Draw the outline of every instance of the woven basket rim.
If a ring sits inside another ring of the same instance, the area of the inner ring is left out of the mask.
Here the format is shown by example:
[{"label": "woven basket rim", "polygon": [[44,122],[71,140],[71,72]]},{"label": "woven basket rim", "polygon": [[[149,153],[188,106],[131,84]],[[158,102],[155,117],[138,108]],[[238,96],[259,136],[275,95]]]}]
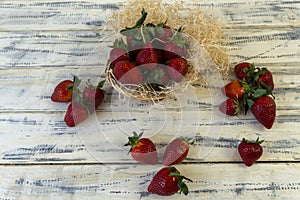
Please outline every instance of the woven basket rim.
[{"label": "woven basket rim", "polygon": [[150,90],[150,87],[147,87],[143,85],[136,87],[143,90],[144,91],[148,91],[144,93],[136,91],[137,92],[133,92],[132,89],[129,88],[125,86],[115,79],[112,74],[112,69],[110,63],[110,61],[108,61],[106,65],[105,71],[105,75],[107,80],[116,91],[130,97],[134,98],[138,100],[145,101],[153,101],[151,102],[159,101],[163,99],[172,95],[172,88],[160,91]]}]

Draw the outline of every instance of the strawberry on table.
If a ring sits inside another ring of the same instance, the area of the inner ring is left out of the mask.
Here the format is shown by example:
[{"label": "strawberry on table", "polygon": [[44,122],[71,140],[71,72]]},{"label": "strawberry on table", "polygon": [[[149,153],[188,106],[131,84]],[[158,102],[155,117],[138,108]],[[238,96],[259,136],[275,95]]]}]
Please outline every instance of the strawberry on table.
[{"label": "strawberry on table", "polygon": [[172,80],[174,80],[176,82],[180,82],[187,73],[188,71],[188,66],[189,68],[187,61],[183,58],[174,58],[170,60],[168,64],[168,72]]},{"label": "strawberry on table", "polygon": [[89,107],[90,111],[94,112],[99,106],[102,102],[104,98],[105,94],[105,92],[102,88],[105,82],[104,80],[102,81],[100,81],[97,86],[93,86],[88,80],[87,86],[83,91],[82,93],[82,97],[83,101],[87,103]]},{"label": "strawberry on table", "polygon": [[219,110],[223,113],[228,115],[231,116],[239,115],[241,111],[241,106],[239,100],[235,98],[230,98],[226,100],[219,105]]},{"label": "strawberry on table", "polygon": [[174,167],[166,167],[164,168],[163,168],[155,174],[151,182],[148,187],[148,192],[163,196],[169,196],[174,194],[178,192],[187,195],[189,191],[187,186],[183,181],[184,179],[191,182],[193,181],[181,175],[179,171]]},{"label": "strawberry on table", "polygon": [[163,156],[163,165],[167,166],[177,164],[181,162],[187,157],[189,150],[190,145],[193,144],[193,140],[189,140],[188,138],[180,137],[173,140],[168,144]]},{"label": "strawberry on table", "polygon": [[260,142],[258,137],[256,141],[249,141],[244,138],[243,139],[239,145],[238,146],[238,151],[245,165],[249,167],[250,166],[254,163],[261,157],[263,153],[263,149],[261,145],[261,144],[263,141],[262,139]]},{"label": "strawberry on table", "polygon": [[85,106],[82,105],[75,101],[72,101],[69,105],[65,114],[64,119],[64,120],[68,127],[73,127],[80,123],[86,119],[87,119],[88,115],[88,111]]},{"label": "strawberry on table", "polygon": [[124,145],[127,146],[131,146],[131,149],[128,151],[130,152],[133,159],[141,163],[148,164],[153,164],[153,165],[158,163],[158,157],[155,145],[154,144],[149,138],[142,138],[143,133],[140,133],[139,135],[135,132],[133,132],[134,135],[130,137],[128,137],[128,143]]},{"label": "strawberry on table", "polygon": [[238,80],[233,80],[224,86],[221,90],[227,97],[232,98],[242,99],[244,95],[249,89],[249,87],[246,82],[245,82]]},{"label": "strawberry on table", "polygon": [[234,70],[236,77],[241,80],[245,80],[247,77],[248,76],[252,76],[249,73],[250,68],[255,66],[253,66],[253,65],[247,62],[243,62],[241,63],[240,63],[236,65],[235,64]]},{"label": "strawberry on table", "polygon": [[264,85],[262,84],[264,84],[271,88],[272,91],[274,88],[274,83],[272,74],[267,68],[263,68],[261,69],[257,72],[256,78],[255,76],[256,83],[258,86],[261,85],[264,87]]},{"label": "strawberry on table", "polygon": [[72,80],[64,80],[59,83],[58,84],[55,88],[51,96],[51,100],[54,102],[71,102],[73,93],[73,90],[77,89],[77,87],[80,83],[80,81],[75,75],[72,82]]},{"label": "strawberry on table", "polygon": [[253,105],[251,105],[251,111],[257,120],[268,129],[271,129],[275,120],[276,114],[276,106],[275,102],[273,98],[269,96],[262,96],[260,97],[254,101]]}]

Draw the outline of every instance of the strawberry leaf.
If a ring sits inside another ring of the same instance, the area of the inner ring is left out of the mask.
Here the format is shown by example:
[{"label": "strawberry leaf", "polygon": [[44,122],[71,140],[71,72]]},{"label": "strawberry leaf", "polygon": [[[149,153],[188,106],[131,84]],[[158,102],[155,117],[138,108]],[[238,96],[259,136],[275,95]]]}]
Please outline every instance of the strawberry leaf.
[{"label": "strawberry leaf", "polygon": [[178,182],[178,185],[180,188],[179,194],[180,193],[182,192],[185,196],[186,195],[189,193],[189,190],[187,186],[184,182],[180,182],[179,184]]},{"label": "strawberry leaf", "polygon": [[105,84],[105,80],[103,80],[99,82],[96,88],[99,89],[103,88],[104,84]]},{"label": "strawberry leaf", "polygon": [[247,104],[250,108],[254,103],[255,102],[251,99],[247,99]]},{"label": "strawberry leaf", "polygon": [[266,89],[258,88],[259,89],[255,90],[254,94],[253,92],[253,97],[256,98],[258,98],[264,95],[266,95],[267,90]]},{"label": "strawberry leaf", "polygon": [[146,18],[148,13],[144,11],[146,10],[142,9],[141,14],[142,14],[141,18],[137,20],[135,25],[131,27],[128,28],[127,26],[126,28],[121,30],[120,33],[122,34],[127,31],[131,29],[135,29],[141,27],[143,24]]}]

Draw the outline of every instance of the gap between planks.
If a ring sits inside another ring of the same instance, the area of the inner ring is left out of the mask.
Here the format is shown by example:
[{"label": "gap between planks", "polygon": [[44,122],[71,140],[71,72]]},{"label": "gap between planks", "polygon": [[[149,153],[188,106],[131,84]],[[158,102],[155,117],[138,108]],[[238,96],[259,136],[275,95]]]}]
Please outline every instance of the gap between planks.
[{"label": "gap between planks", "polygon": [[[137,165],[142,165],[144,164],[130,163],[123,163],[113,162],[109,163],[89,162],[77,163],[73,163],[69,162],[71,163],[0,163],[0,167],[13,166],[17,167],[20,166],[44,166],[48,165],[59,166],[87,166],[92,165],[90,166],[95,166],[100,165],[98,166],[111,165],[124,165],[128,166]],[[215,165],[232,164],[238,164],[236,165],[242,164],[242,161],[204,161],[202,162],[183,162],[178,165],[200,165],[211,164]],[[280,160],[276,161],[258,161],[255,163],[256,165],[263,164],[300,164],[300,161],[285,161]]]}]

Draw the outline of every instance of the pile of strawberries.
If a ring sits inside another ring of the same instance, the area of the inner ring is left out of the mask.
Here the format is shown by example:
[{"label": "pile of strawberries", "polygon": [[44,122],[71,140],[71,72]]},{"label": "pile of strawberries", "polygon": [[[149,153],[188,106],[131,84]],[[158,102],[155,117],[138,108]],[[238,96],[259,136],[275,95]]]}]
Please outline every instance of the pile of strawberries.
[{"label": "pile of strawberries", "polygon": [[64,117],[64,120],[67,126],[71,127],[75,126],[83,121],[88,118],[89,115],[95,112],[95,111],[103,101],[105,93],[102,89],[105,81],[101,81],[95,86],[90,83],[90,81],[86,82],[86,86],[82,92],[78,89],[81,81],[78,77],[74,76],[73,80],[64,80],[58,83],[55,87],[50,99],[54,102],[70,102]]},{"label": "pile of strawberries", "polygon": [[[193,140],[182,137],[178,137],[170,142],[167,146],[163,156],[163,160],[162,161],[163,165],[168,166],[163,168],[156,173],[148,187],[148,191],[152,193],[164,196],[172,195],[178,192],[187,195],[188,193],[188,189],[187,185],[182,180],[192,181],[191,180],[181,175],[179,171],[173,166],[171,166],[182,162],[188,154],[189,150],[191,144],[193,144]],[[134,135],[128,138],[128,143],[124,146],[131,146],[130,151],[132,158],[141,163],[154,165],[158,163],[158,157],[156,148],[154,143],[148,138],[142,138],[142,133],[138,135],[135,131]]]},{"label": "pile of strawberries", "polygon": [[[187,48],[188,44],[183,37],[181,27],[177,30],[173,29],[166,25],[166,22],[155,25],[152,23],[143,24],[148,13],[142,10],[142,16],[133,27],[127,27],[119,32],[123,37],[115,40],[109,55],[110,63],[110,69],[112,69],[113,78],[119,81],[120,83],[128,86],[133,85],[150,85],[155,90],[159,90],[160,86],[165,88],[173,82],[180,82],[187,73],[189,66],[185,57],[187,54]],[[122,39],[126,37],[126,42]]]},{"label": "pile of strawberries", "polygon": [[228,115],[233,116],[240,114],[242,111],[246,114],[249,108],[255,117],[262,125],[268,129],[271,129],[275,120],[276,112],[276,105],[272,93],[274,89],[274,83],[272,73],[266,68],[259,68],[247,62],[243,62],[236,65],[234,69],[235,74],[238,79],[232,81],[224,86],[221,90],[228,97],[228,99],[220,104],[219,109],[222,112]]}]

